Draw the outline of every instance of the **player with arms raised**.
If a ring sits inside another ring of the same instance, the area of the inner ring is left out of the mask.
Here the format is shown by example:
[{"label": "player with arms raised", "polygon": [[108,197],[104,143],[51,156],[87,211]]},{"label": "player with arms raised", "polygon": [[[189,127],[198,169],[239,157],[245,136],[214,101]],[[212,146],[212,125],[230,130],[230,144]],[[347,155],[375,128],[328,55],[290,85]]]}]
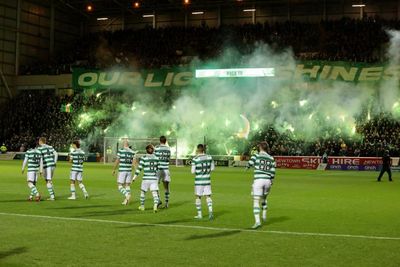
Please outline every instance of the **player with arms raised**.
[{"label": "player with arms raised", "polygon": [[89,195],[82,181],[83,177],[82,178],[83,170],[83,164],[85,160],[85,153],[80,148],[80,142],[77,140],[72,143],[72,146],[73,150],[70,154],[70,158],[69,160],[72,164],[70,176],[71,184],[70,182],[70,186],[71,196],[67,199],[74,200],[76,199],[76,195],[75,184],[77,180],[79,184],[79,187],[82,191],[84,195],[85,198],[88,199]]},{"label": "player with arms raised", "polygon": [[22,167],[22,175],[27,165],[27,178],[28,186],[30,189],[30,195],[28,201],[32,201],[34,196],[36,201],[40,201],[40,195],[36,187],[37,177],[38,179],[39,166],[41,169],[43,163],[40,151],[35,147],[34,147],[30,149],[25,153],[25,158]]},{"label": "player with arms raised", "polygon": [[39,140],[39,145],[38,149],[41,154],[41,156],[43,160],[43,170],[41,170],[41,173],[43,173],[43,176],[46,181],[46,185],[50,196],[51,197],[47,199],[53,201],[55,200],[55,195],[52,181],[58,157],[57,153],[53,147],[46,144],[46,138],[44,137],[40,137]]},{"label": "player with arms raised", "polygon": [[195,202],[197,211],[197,216],[195,216],[195,219],[202,219],[202,209],[201,204],[202,206],[201,200],[202,196],[206,196],[207,206],[208,204],[209,218],[211,221],[214,217],[213,216],[213,212],[211,194],[212,194],[211,187],[211,181],[210,174],[215,168],[214,162],[211,156],[205,154],[205,148],[203,144],[199,144],[197,147],[197,155],[193,158],[191,171],[195,176],[195,194],[196,198]]},{"label": "player with arms raised", "polygon": [[117,159],[115,163],[113,171],[113,175],[115,175],[116,169],[118,166],[118,177],[117,181],[118,185],[118,190],[123,194],[125,198],[121,205],[128,205],[131,198],[131,190],[130,186],[132,182],[132,169],[134,162],[134,158],[135,154],[133,150],[129,146],[128,140],[123,140],[123,148],[118,150],[117,155]]},{"label": "player with arms raised", "polygon": [[260,200],[262,207],[262,217],[263,221],[266,221],[267,215],[267,197],[272,185],[273,181],[275,177],[275,172],[276,164],[274,158],[267,153],[268,148],[268,144],[265,142],[261,142],[258,146],[259,152],[252,156],[248,164],[247,168],[254,167],[254,179],[252,187],[253,201],[253,211],[255,219],[255,223],[252,228],[255,229],[259,228],[261,226],[260,217]]},{"label": "player with arms raised", "polygon": [[[169,166],[170,156],[171,154],[170,147],[166,145],[167,140],[165,136],[161,136],[160,139],[160,143],[155,149],[155,155],[159,158],[160,162],[159,170],[158,175],[159,182],[163,181],[163,184],[165,192],[165,208],[168,208],[169,202],[170,191],[170,187],[169,185],[171,180],[170,175]],[[162,204],[159,196],[159,206]]]},{"label": "player with arms raised", "polygon": [[140,203],[139,210],[144,211],[145,209],[144,202],[145,204],[145,196],[146,192],[150,190],[152,193],[154,202],[153,209],[154,212],[157,212],[159,200],[158,195],[158,180],[157,173],[159,169],[159,159],[155,156],[154,151],[154,146],[150,144],[146,146],[146,152],[148,153],[140,158],[138,167],[136,169],[135,174],[133,179],[134,181],[143,169],[143,175],[141,187]]}]

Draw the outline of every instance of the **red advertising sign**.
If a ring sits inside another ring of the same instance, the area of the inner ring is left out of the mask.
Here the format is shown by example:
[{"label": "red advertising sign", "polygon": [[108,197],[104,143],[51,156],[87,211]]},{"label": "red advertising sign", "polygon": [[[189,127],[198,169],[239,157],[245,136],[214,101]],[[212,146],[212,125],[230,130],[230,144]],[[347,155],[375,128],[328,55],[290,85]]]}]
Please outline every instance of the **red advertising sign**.
[{"label": "red advertising sign", "polygon": [[276,156],[274,157],[276,162],[277,168],[299,169],[316,169],[321,161],[321,157],[311,156]]},{"label": "red advertising sign", "polygon": [[[328,169],[351,170],[377,170],[382,163],[382,159],[377,157],[328,157]],[[276,163],[278,168],[299,169],[317,169],[318,165],[322,162],[322,158],[315,156],[275,156]]]}]

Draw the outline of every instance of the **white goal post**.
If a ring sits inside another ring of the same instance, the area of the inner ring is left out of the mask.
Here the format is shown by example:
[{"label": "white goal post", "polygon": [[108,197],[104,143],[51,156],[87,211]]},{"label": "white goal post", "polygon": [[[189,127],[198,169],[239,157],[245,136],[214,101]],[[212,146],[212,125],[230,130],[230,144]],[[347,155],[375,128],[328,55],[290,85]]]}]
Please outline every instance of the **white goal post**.
[{"label": "white goal post", "polygon": [[[118,150],[122,147],[123,140],[128,140],[130,146],[133,151],[135,151],[136,156],[140,157],[142,155],[146,154],[145,148],[148,144],[152,144],[156,147],[159,143],[159,138],[142,138],[108,137],[104,137],[103,163],[112,163],[116,161],[117,155]],[[170,163],[174,162],[176,166],[180,165],[178,158],[178,143],[176,138],[167,138],[167,144],[171,149],[171,156]]]}]

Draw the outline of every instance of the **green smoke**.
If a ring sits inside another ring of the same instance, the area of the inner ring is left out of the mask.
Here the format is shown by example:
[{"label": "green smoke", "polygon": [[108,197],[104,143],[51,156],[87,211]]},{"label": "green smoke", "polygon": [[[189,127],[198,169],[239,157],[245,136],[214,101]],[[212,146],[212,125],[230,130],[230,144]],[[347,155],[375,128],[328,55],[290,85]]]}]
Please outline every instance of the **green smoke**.
[{"label": "green smoke", "polygon": [[[358,84],[338,81],[318,81],[311,83],[300,80],[271,79],[267,78],[235,78],[221,79],[215,78],[195,80],[189,88],[179,90],[167,89],[155,90],[135,87],[125,91],[120,99],[107,99],[98,110],[90,110],[81,115],[79,125],[93,128],[87,138],[87,142],[98,142],[105,136],[117,137],[126,136],[133,138],[153,138],[162,135],[177,138],[179,142],[179,154],[190,154],[196,144],[200,143],[207,137],[210,153],[219,154],[241,153],[248,149],[249,141],[255,137],[263,139],[262,132],[268,126],[273,126],[278,132],[289,134],[293,139],[309,141],[330,137],[333,133],[336,137],[350,137],[354,140],[359,138],[356,125],[381,112],[389,112],[400,117],[399,108],[395,105],[399,103],[398,88],[398,79],[383,82],[377,85]],[[259,44],[252,54],[240,55],[236,50],[228,49],[219,58],[206,62],[195,61],[191,68],[264,67],[284,66],[288,69],[294,69],[296,63],[290,49],[277,52],[264,44]],[[400,32],[390,31],[391,44],[388,50],[388,57],[392,60],[388,63],[396,67],[399,63]],[[250,121],[250,133],[246,140],[239,134],[245,130],[246,124],[244,117]],[[96,124],[97,120],[108,122],[102,125]]]}]

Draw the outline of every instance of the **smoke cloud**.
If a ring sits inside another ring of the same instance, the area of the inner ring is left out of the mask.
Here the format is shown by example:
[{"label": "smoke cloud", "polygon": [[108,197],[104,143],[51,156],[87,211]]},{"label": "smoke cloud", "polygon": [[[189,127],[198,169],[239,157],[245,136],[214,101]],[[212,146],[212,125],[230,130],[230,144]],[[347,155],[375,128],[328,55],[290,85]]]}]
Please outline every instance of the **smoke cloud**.
[{"label": "smoke cloud", "polygon": [[[310,83],[300,79],[243,78],[209,79],[195,79],[190,88],[183,89],[179,91],[163,91],[158,92],[143,88],[133,88],[126,91],[122,101],[106,100],[100,109],[87,111],[88,116],[94,121],[108,118],[109,125],[95,126],[87,138],[86,143],[94,142],[103,138],[103,136],[139,138],[165,136],[179,139],[179,154],[190,154],[196,144],[203,142],[205,135],[209,143],[209,149],[215,154],[226,154],[234,151],[243,152],[248,141],[242,138],[246,128],[246,120],[250,121],[249,139],[260,134],[265,127],[272,126],[279,132],[289,134],[295,139],[308,141],[335,136],[359,138],[356,132],[356,118],[364,121],[381,112],[396,114],[396,102],[400,109],[399,101],[398,77],[395,79],[385,80],[376,85],[323,80]],[[227,49],[219,58],[206,62],[193,62],[192,68],[259,67],[283,67],[288,70],[295,70],[296,63],[291,49],[276,52],[266,44],[258,44],[252,54],[242,55],[232,49]],[[400,65],[400,32],[388,31],[391,41],[388,49],[389,67],[396,68]],[[105,49],[103,44],[101,50]]]}]

